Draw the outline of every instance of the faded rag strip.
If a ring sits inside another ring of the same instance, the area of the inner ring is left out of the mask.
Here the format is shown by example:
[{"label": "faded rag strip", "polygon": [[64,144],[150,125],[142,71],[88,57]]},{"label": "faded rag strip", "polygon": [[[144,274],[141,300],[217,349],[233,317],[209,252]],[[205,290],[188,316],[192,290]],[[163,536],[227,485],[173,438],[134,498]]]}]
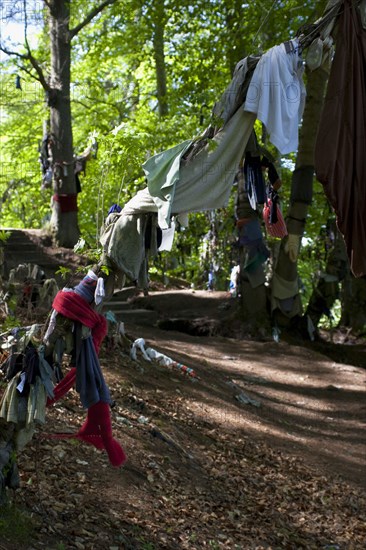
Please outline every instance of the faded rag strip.
[{"label": "faded rag strip", "polygon": [[316,177],[323,185],[325,193],[336,214],[337,225],[345,240],[347,252],[353,274],[357,277],[366,275],[366,104],[366,33],[362,26],[358,9],[355,2],[345,0],[343,10],[340,16],[335,55],[332,65],[324,106],[319,126],[315,149],[315,165]]},{"label": "faded rag strip", "polygon": [[[178,214],[182,212],[193,212],[211,210],[226,206],[240,160],[243,155],[256,118],[255,114],[245,112],[240,108],[207,145],[191,161],[174,164],[176,170],[167,174],[165,170],[164,153],[154,156],[144,163],[143,167],[148,183],[148,189],[158,209],[159,226],[164,229],[170,226],[170,218],[172,214]],[[182,156],[182,151],[178,148],[177,158]]]}]

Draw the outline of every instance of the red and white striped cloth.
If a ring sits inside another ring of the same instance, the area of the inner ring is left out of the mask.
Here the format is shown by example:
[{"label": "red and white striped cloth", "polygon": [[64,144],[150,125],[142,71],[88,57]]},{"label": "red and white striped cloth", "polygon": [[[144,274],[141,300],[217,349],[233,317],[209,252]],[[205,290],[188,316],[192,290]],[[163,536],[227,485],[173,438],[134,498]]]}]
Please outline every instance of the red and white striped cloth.
[{"label": "red and white striped cloth", "polygon": [[272,201],[269,197],[267,200],[267,204],[264,205],[263,212],[263,218],[268,234],[273,237],[279,238],[283,238],[288,235],[287,227],[285,222],[281,211],[277,203],[275,206],[277,210],[277,222],[273,224],[270,221],[270,214],[272,205]]}]

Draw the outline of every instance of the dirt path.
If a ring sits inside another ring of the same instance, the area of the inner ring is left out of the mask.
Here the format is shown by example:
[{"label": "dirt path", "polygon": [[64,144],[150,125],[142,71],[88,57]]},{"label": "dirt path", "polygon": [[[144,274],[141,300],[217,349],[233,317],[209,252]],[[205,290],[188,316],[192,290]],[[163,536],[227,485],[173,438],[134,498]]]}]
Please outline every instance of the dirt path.
[{"label": "dirt path", "polygon": [[[126,346],[103,351],[100,361],[117,406],[112,410],[114,435],[123,445],[130,460],[121,471],[110,467],[105,454],[89,446],[73,442],[46,440],[40,432],[19,458],[23,488],[16,493],[16,502],[31,511],[37,528],[24,548],[133,550],[226,549],[235,550],[279,548],[292,549],[333,548],[362,550],[366,536],[365,499],[366,456],[365,427],[366,407],[365,392],[366,370],[345,362],[337,363],[325,355],[304,346],[211,336],[202,337],[131,323],[126,328],[129,339],[145,338],[146,344],[194,370],[196,377],[185,375],[176,367],[164,367],[149,363],[138,353],[137,361],[131,361]],[[232,307],[226,294],[181,291],[154,295],[135,300],[135,307],[155,310],[160,320],[183,318],[221,321]],[[44,433],[76,430],[85,417],[77,393],[73,391],[50,411]]]},{"label": "dirt path", "polygon": [[[366,370],[346,363],[337,363],[324,355],[305,347],[292,345],[285,342],[259,342],[218,337],[194,337],[177,332],[165,331],[144,327],[133,327],[133,334],[144,337],[150,346],[160,350],[196,370],[202,378],[202,383],[207,385],[204,418],[234,429],[242,430],[267,441],[275,447],[286,449],[304,457],[308,462],[342,476],[358,485],[366,486]],[[221,305],[228,302],[226,293],[217,293],[211,298],[210,293],[201,292],[197,298],[187,290],[179,293],[165,293],[163,297],[158,293],[150,299],[150,305],[158,304],[161,317],[187,317],[187,311],[191,318],[219,318],[226,310]],[[191,397],[190,405],[197,415],[202,414],[202,402]],[[242,393],[257,402],[253,405],[243,405],[235,398]]]}]

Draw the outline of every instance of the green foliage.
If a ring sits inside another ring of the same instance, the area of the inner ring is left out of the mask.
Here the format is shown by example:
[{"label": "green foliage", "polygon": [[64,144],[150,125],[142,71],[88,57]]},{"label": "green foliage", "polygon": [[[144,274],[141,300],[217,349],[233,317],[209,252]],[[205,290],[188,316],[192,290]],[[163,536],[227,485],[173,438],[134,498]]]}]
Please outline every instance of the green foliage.
[{"label": "green foliage", "polygon": [[[158,3],[122,0],[106,8],[76,35],[72,43],[72,74],[71,95],[74,151],[78,155],[96,138],[99,153],[88,161],[85,175],[81,177],[82,192],[78,195],[79,225],[83,237],[76,250],[95,260],[100,252],[98,236],[110,206],[115,203],[123,205],[146,185],[141,165],[149,157],[184,140],[199,136],[210,123],[221,124],[221,120],[211,121],[211,109],[229,82],[236,63],[245,55],[261,53],[275,44],[292,37],[300,26],[319,17],[325,2],[285,2],[241,3],[234,0],[199,0],[193,4],[186,0],[165,2],[163,14],[157,13]],[[38,148],[42,137],[44,120],[48,117],[42,86],[30,76],[31,68],[21,72],[16,57],[1,63],[0,81],[2,96],[0,125],[1,157],[0,189],[2,225],[17,227],[43,227],[49,218],[51,189],[41,190],[41,172],[38,160]],[[214,265],[217,288],[226,289],[232,263],[237,261],[234,244],[234,189],[229,206],[213,215],[205,213],[191,214],[188,228],[177,231],[172,253],[162,252],[153,264],[159,276],[182,276],[196,286],[205,288],[208,272]],[[322,261],[317,239],[327,206],[320,186],[315,193],[306,229],[306,244],[301,252],[300,271],[307,299]],[[164,39],[164,59],[167,81],[168,116],[158,117],[154,38],[157,26],[161,27]],[[49,32],[45,27],[39,34],[37,46],[33,53],[46,75],[50,70]],[[282,160],[295,160],[292,156],[281,160],[283,212],[287,210],[292,173]],[[70,2],[72,28],[83,20],[92,7],[85,0]],[[20,71],[22,90],[15,89],[14,78]],[[64,277],[70,275],[64,267],[57,271]]]},{"label": "green foliage", "polygon": [[5,243],[10,236],[10,232],[9,232],[5,230],[1,230],[0,233],[0,243]]},{"label": "green foliage", "polygon": [[[15,315],[11,314],[9,314],[6,318],[1,324],[1,329],[2,331],[6,331],[19,326],[19,320]],[[14,296],[11,300],[11,301],[15,306],[15,299]],[[12,311],[12,306],[8,304],[9,306],[9,310]]]},{"label": "green foliage", "polygon": [[0,513],[0,537],[2,541],[21,544],[29,541],[35,531],[35,527],[30,516],[18,508],[14,505],[1,506]]},{"label": "green foliage", "polygon": [[71,274],[71,269],[63,266],[59,266],[58,271],[57,269],[56,274],[61,276],[64,279],[68,278]]},{"label": "green foliage", "polygon": [[14,75],[2,71],[0,75],[0,86],[3,93],[1,111],[7,114],[0,117],[1,164],[0,177],[0,207],[3,226],[18,227],[41,227],[43,219],[49,210],[49,197],[46,203],[45,197],[40,188],[41,174],[38,158],[38,146],[42,136],[42,119],[45,113],[39,84],[28,78],[22,79],[22,90],[15,90]]}]

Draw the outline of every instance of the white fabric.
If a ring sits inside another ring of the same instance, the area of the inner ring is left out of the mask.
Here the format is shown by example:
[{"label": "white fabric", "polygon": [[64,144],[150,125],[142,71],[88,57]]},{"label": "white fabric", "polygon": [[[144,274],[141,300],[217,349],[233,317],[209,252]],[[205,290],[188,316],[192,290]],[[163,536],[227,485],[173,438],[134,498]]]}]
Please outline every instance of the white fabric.
[{"label": "white fabric", "polygon": [[98,277],[100,278],[97,278],[97,283],[94,295],[94,298],[96,305],[99,305],[103,300],[105,296],[104,280],[102,277]]},{"label": "white fabric", "polygon": [[301,236],[296,234],[288,234],[288,239],[285,245],[285,251],[289,256],[290,261],[294,263],[297,261],[300,248],[300,242]]},{"label": "white fabric", "polygon": [[175,222],[173,221],[172,220],[170,228],[164,229],[162,231],[162,240],[161,245],[160,245],[158,250],[161,251],[170,251],[172,248],[175,232]]},{"label": "white fabric", "polygon": [[141,349],[140,350],[142,354],[145,359],[146,360],[150,362],[151,361],[150,357],[146,354],[145,347],[145,340],[142,338],[137,338],[133,343],[130,352],[130,356],[132,360],[137,360],[137,349]]},{"label": "white fabric", "polygon": [[92,270],[88,270],[87,275],[87,276],[93,280],[97,280],[98,278],[96,274]]},{"label": "white fabric", "polygon": [[270,49],[262,56],[257,65],[249,86],[243,110],[256,114],[258,119],[263,122],[268,131],[270,140],[282,154],[286,154],[297,151],[298,145],[298,127],[301,120],[304,108],[306,92],[302,77],[304,70],[302,59],[298,52],[299,45],[298,40],[291,40],[295,50],[290,53],[286,52],[285,45],[281,44]]},{"label": "white fabric", "polygon": [[152,348],[148,347],[147,349],[146,347],[146,353],[149,358],[158,362],[163,366],[170,366],[172,365],[176,362],[168,356],[159,352]]},{"label": "white fabric", "polygon": [[238,279],[240,272],[240,265],[234,265],[231,271],[230,278],[230,292],[235,298],[236,296]]},{"label": "white fabric", "polygon": [[44,341],[47,342],[50,336],[53,332],[56,325],[56,321],[57,311],[53,309],[52,312],[47,330],[44,337]]}]

